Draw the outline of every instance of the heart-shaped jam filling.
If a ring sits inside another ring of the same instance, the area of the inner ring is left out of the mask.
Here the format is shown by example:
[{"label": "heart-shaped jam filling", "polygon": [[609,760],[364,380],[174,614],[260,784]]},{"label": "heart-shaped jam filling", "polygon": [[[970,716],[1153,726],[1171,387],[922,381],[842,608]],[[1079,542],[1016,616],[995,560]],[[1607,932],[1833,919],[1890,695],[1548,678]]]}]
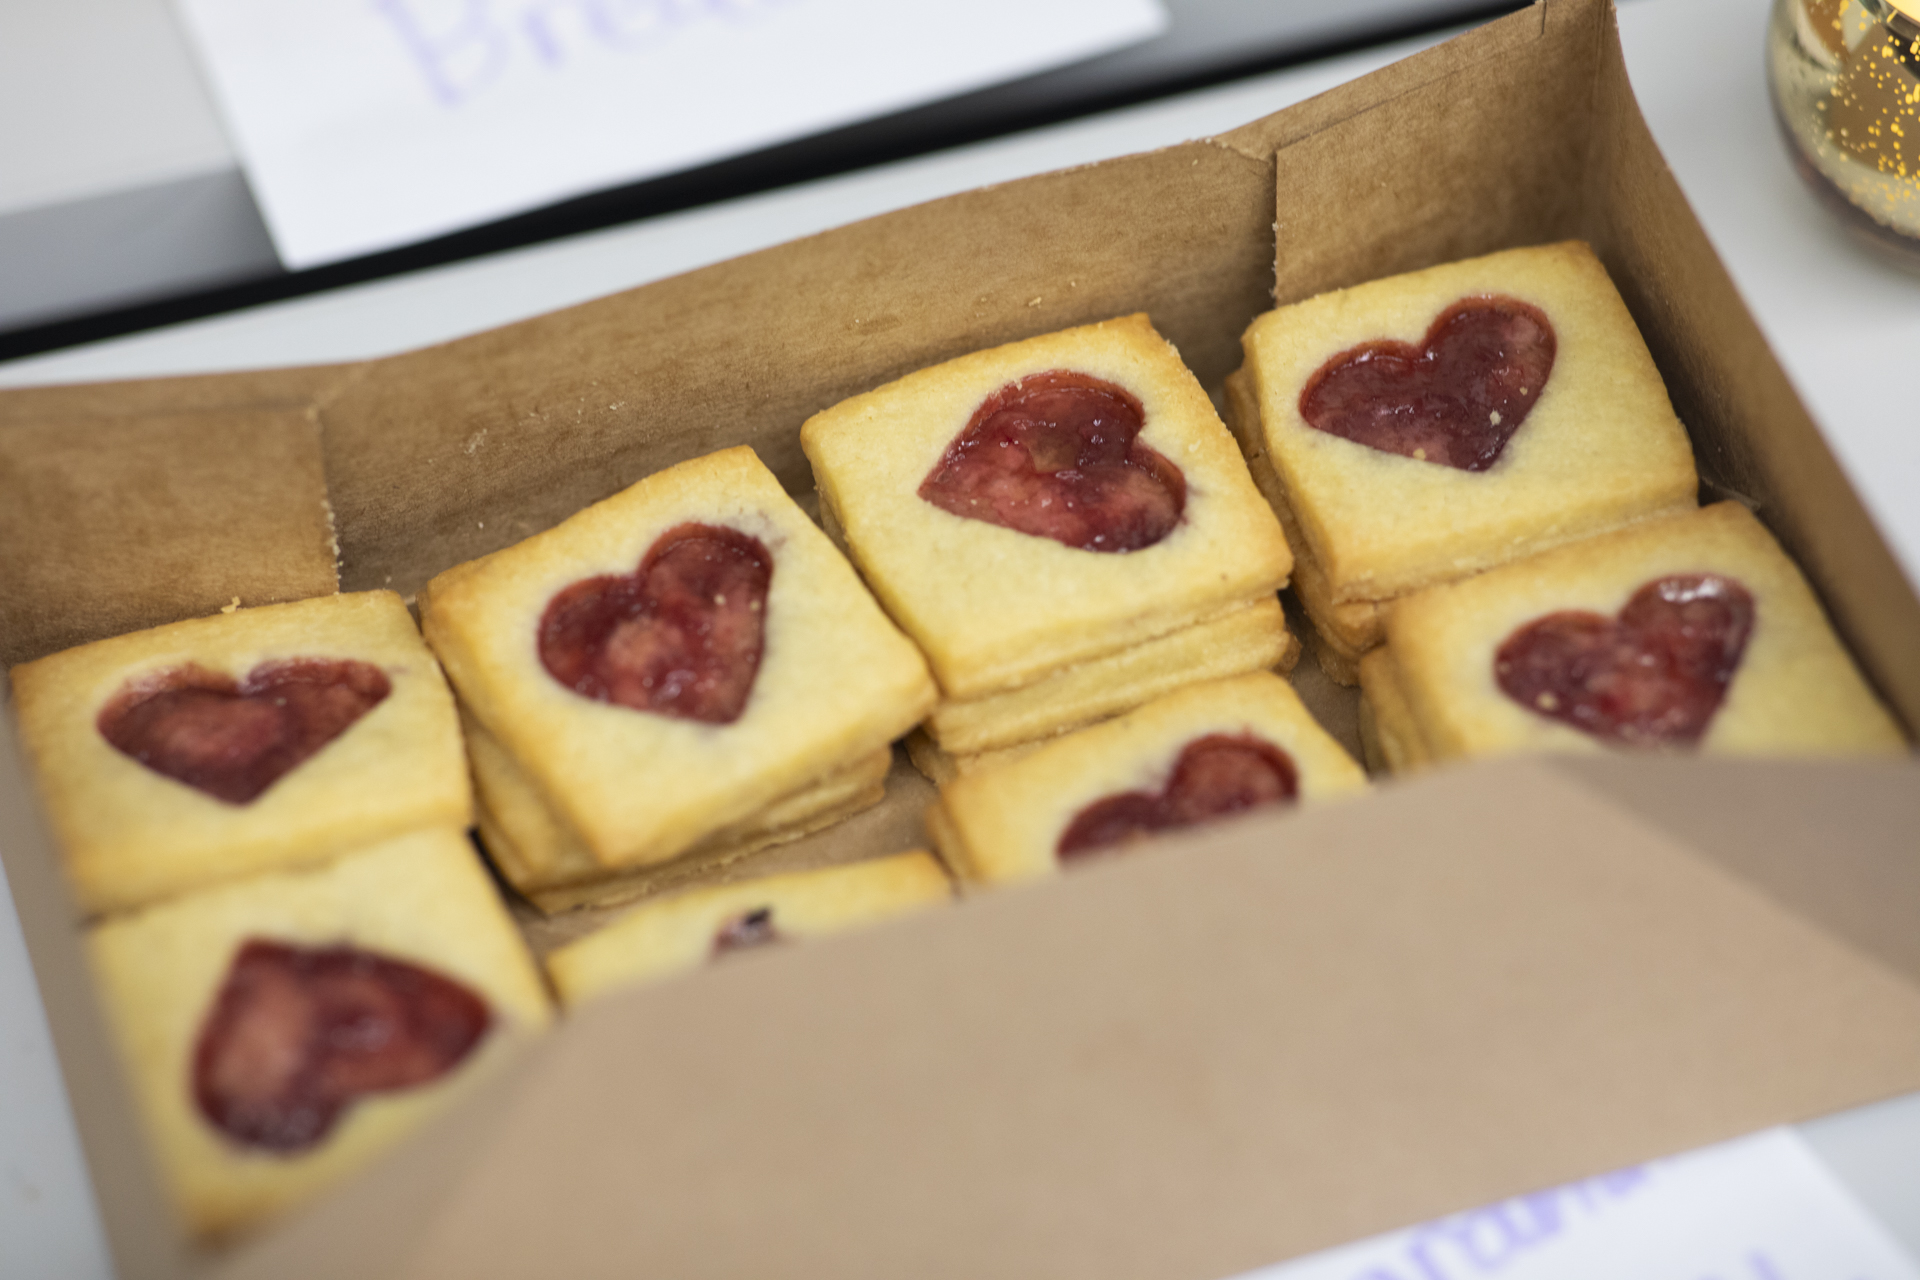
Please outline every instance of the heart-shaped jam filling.
[{"label": "heart-shaped jam filling", "polygon": [[1704,735],[1740,662],[1754,622],[1755,602],[1738,581],[1711,574],[1665,576],[1639,587],[1615,620],[1585,611],[1561,611],[1541,617],[1516,630],[1497,650],[1494,665],[1495,680],[1507,696],[1530,710],[1610,742],[1628,746],[1693,745]]},{"label": "heart-shaped jam filling", "polygon": [[1135,791],[1106,796],[1081,810],[1058,841],[1057,852],[1062,861],[1105,850],[1135,838],[1259,806],[1292,800],[1297,794],[1297,775],[1290,757],[1278,747],[1251,734],[1231,735],[1215,734],[1188,742],[1177,758],[1165,788],[1158,793]]},{"label": "heart-shaped jam filling", "polygon": [[245,805],[328,744],[389,695],[392,686],[380,668],[353,660],[297,659],[259,665],[241,681],[191,664],[132,682],[104,707],[95,723],[110,745],[151,769],[230,804]]},{"label": "heart-shaped jam filling", "polygon": [[1141,402],[1120,387],[1087,375],[1058,370],[1030,376],[1000,389],[984,401],[920,486],[918,496],[944,511],[1093,552],[1129,552],[1156,544],[1176,526],[1185,507],[1185,478],[1177,466],[1136,438],[1145,423]]},{"label": "heart-shaped jam filling", "polygon": [[717,959],[729,954],[786,941],[775,925],[772,907],[760,907],[726,921],[715,934],[712,950],[712,958]]},{"label": "heart-shaped jam filling", "polygon": [[751,693],[764,649],[765,611],[774,560],[764,545],[753,537],[728,528],[688,522],[667,531],[649,549],[635,573],[584,579],[563,589],[550,601],[538,628],[541,663],[556,680],[585,697],[651,713],[714,724],[730,724],[740,716]]},{"label": "heart-shaped jam filling", "polygon": [[1299,412],[1311,427],[1385,452],[1474,472],[1491,468],[1537,402],[1551,372],[1558,346],[1554,330],[1544,312],[1524,302],[1498,296],[1466,298],[1445,309],[1429,328],[1422,347],[1391,340],[1366,343],[1334,357],[1313,374],[1300,395]]},{"label": "heart-shaped jam filling", "polygon": [[253,938],[239,948],[202,1026],[191,1069],[195,1100],[203,1117],[239,1144],[284,1153],[299,1152],[323,1140],[345,1108],[361,1096],[426,1084],[449,1072],[471,1052],[492,1024],[487,1003],[460,983],[426,969],[349,946],[305,948]]}]

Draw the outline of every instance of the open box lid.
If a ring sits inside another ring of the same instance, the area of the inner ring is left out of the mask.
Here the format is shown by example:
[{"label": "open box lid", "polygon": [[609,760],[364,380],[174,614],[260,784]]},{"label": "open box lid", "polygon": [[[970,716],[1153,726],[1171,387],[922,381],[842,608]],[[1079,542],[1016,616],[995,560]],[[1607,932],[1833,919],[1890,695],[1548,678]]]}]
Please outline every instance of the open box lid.
[{"label": "open box lid", "polygon": [[[683,1273],[1220,1276],[1402,1223],[1920,1086],[1920,888],[1912,862],[1920,767],[1614,760],[1490,764],[1438,774],[1349,805],[1248,822],[1068,879],[828,946],[754,958],[589,1010],[425,1137],[329,1201],[222,1259],[185,1249],[162,1208],[87,991],[69,913],[15,770],[0,760],[7,860],[118,1261],[128,1275]],[[1604,0],[1554,0],[1228,136],[956,196],[443,347],[347,368],[0,395],[0,472],[23,459],[64,478],[76,524],[125,496],[50,443],[7,454],[11,442],[114,421],[199,443],[179,466],[120,480],[219,495],[233,450],[290,460],[249,544],[291,583],[332,564],[312,513],[331,504],[345,585],[413,588],[439,568],[515,540],[657,468],[747,437],[792,488],[808,483],[792,430],[809,412],[900,372],[980,346],[1144,307],[1210,387],[1238,362],[1237,334],[1269,302],[1277,177],[1281,299],[1450,256],[1583,234],[1597,245],[1647,335],[1714,488],[1750,499],[1806,566],[1863,665],[1909,725],[1920,722],[1920,607],[1839,475],[1690,216],[1635,112]],[[126,628],[218,608],[220,584],[128,577],[104,593],[44,528],[20,529],[0,507],[0,559],[35,557],[45,608],[0,602],[0,642],[42,625]],[[173,540],[186,548],[231,546],[215,520]]]},{"label": "open box lid", "polygon": [[235,1261],[231,1276],[492,1275],[1220,1277],[1393,1227],[1920,1087],[1920,867],[1911,856],[1920,803],[1913,766],[1513,761],[1428,776],[1357,801],[1230,829],[838,943],[729,965],[587,1008],[489,1095],[372,1175]]}]

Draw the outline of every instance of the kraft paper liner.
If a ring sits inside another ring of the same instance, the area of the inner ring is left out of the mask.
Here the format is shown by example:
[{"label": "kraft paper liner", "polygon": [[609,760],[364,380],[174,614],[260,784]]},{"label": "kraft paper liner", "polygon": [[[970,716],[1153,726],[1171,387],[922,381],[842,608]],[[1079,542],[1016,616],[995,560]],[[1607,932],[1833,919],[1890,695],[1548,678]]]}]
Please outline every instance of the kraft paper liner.
[{"label": "kraft paper liner", "polygon": [[254,606],[337,591],[319,428],[308,410],[282,407],[71,419],[0,413],[0,665],[10,665],[88,641],[216,611],[235,603]]},{"label": "kraft paper liner", "polygon": [[363,364],[339,364],[123,380],[102,383],[62,384],[8,389],[0,393],[0,429],[13,424],[69,419],[200,413],[241,410],[312,409],[329,393],[351,382],[365,368]]}]

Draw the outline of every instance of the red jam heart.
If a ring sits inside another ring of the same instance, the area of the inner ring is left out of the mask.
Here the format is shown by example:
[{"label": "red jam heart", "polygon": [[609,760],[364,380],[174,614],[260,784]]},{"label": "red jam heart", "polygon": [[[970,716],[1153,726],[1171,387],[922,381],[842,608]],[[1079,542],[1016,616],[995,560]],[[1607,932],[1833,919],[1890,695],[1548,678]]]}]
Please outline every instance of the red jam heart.
[{"label": "red jam heart", "polygon": [[918,496],[944,511],[1090,551],[1120,553],[1146,548],[1166,537],[1182,516],[1186,495],[1184,476],[1171,461],[1135,439],[1145,423],[1141,402],[1120,387],[1083,374],[1053,371],[1030,376],[1000,389],[984,401],[919,488]]},{"label": "red jam heart", "polygon": [[470,1053],[491,1026],[488,1004],[460,983],[426,969],[349,946],[303,948],[253,938],[240,948],[202,1026],[193,1061],[193,1090],[198,1109],[207,1120],[239,1144],[289,1154],[313,1147],[329,1133],[342,1111],[360,1096],[427,1084],[452,1070]]},{"label": "red jam heart", "polygon": [[1541,617],[1516,630],[1496,651],[1495,680],[1505,695],[1534,712],[1613,743],[1628,746],[1694,745],[1704,735],[1740,662],[1754,622],[1754,599],[1739,582],[1713,574],[1668,576],[1640,587],[1615,619],[1584,611],[1561,611]]},{"label": "red jam heart", "polygon": [[1335,356],[1310,377],[1299,399],[1300,414],[1312,428],[1382,451],[1475,472],[1491,468],[1538,400],[1553,367],[1558,341],[1546,315],[1531,305],[1506,297],[1465,298],[1444,310],[1429,328],[1422,347],[1390,340],[1367,343]]},{"label": "red jam heart", "polygon": [[764,648],[765,608],[774,561],[758,539],[728,528],[688,522],[667,531],[650,547],[635,574],[587,578],[560,591],[549,604],[538,628],[541,663],[558,682],[588,698],[656,714],[714,724],[730,724],[739,718],[751,693]]},{"label": "red jam heart", "polygon": [[773,921],[773,907],[761,907],[730,919],[716,932],[712,949],[712,958],[717,959],[729,954],[786,941]]},{"label": "red jam heart", "polygon": [[96,721],[99,731],[114,748],[156,771],[230,804],[245,805],[328,744],[389,695],[392,686],[381,669],[359,661],[305,658],[259,665],[242,682],[192,664],[132,682],[107,704]]},{"label": "red jam heart", "polygon": [[1251,734],[1231,735],[1215,734],[1188,742],[1177,758],[1166,787],[1158,794],[1141,791],[1113,794],[1086,807],[1074,819],[1058,842],[1057,852],[1062,861],[1106,850],[1135,838],[1259,806],[1292,800],[1297,794],[1297,775],[1290,757],[1283,750]]}]

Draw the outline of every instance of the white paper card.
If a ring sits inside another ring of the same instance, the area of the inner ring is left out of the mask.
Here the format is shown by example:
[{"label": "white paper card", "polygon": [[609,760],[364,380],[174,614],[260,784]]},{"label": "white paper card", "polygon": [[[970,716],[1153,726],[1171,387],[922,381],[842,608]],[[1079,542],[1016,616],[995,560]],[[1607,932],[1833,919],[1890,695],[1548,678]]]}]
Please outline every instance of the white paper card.
[{"label": "white paper card", "polygon": [[656,176],[1035,72],[1148,38],[1167,25],[1159,0],[178,0],[282,260],[294,270],[394,247],[602,188]]},{"label": "white paper card", "polygon": [[1920,1269],[1791,1130],[1782,1129],[1506,1202],[1247,1274],[1238,1280],[1579,1280],[1918,1280]]}]

